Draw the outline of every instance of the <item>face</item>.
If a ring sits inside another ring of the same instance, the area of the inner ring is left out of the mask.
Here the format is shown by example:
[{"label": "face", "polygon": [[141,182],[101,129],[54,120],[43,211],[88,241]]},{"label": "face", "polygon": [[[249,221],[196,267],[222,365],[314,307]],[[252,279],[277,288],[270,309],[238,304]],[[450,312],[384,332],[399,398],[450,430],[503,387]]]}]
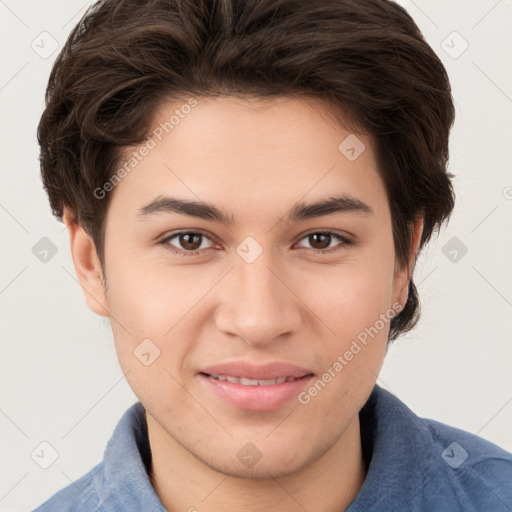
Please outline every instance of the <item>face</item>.
[{"label": "face", "polygon": [[[152,123],[156,129],[171,118],[175,109],[186,112],[167,134],[152,137],[147,154],[115,185],[106,221],[105,244],[106,305],[111,319],[118,359],[130,385],[147,412],[148,424],[155,439],[193,455],[195,459],[224,474],[255,477],[291,475],[329,451],[350,428],[373,387],[385,356],[390,319],[406,301],[407,271],[396,269],[390,212],[384,185],[376,170],[372,141],[363,135],[355,136],[332,121],[320,101],[289,98],[264,100],[226,98],[198,98],[193,109],[180,109],[181,102],[160,107]],[[142,146],[129,149],[140,155]]]}]

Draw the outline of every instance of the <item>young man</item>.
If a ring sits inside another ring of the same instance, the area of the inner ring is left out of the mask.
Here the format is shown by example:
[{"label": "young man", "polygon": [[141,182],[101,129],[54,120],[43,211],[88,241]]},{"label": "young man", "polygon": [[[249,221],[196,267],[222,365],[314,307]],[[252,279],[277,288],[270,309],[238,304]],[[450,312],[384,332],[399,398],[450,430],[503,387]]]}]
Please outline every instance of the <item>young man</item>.
[{"label": "young man", "polygon": [[37,511],[126,511],[130,510],[267,511],[511,510],[512,504],[512,455],[493,444],[456,428],[415,416],[401,401],[375,384],[389,343],[416,324],[419,300],[411,277],[417,254],[452,212],[454,197],[447,169],[449,132],[455,115],[446,71],[406,11],[388,0],[155,0],[109,0],[96,4],[74,30],[53,69],[38,134],[43,178],[53,211],[69,228],[74,265],[90,309],[110,319],[119,362],[138,400],[119,421],[100,464],[39,507]]}]

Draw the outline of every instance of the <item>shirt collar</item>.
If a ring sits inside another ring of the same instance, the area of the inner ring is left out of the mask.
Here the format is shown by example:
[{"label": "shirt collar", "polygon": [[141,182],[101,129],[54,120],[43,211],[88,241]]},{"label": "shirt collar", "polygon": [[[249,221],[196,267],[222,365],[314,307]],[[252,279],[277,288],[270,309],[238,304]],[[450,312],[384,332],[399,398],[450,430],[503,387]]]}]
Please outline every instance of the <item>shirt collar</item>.
[{"label": "shirt collar", "polygon": [[402,504],[411,511],[422,495],[428,475],[428,470],[432,465],[433,454],[428,448],[432,441],[431,436],[424,423],[402,402],[396,396],[376,385],[359,414],[362,446],[365,459],[370,460],[366,478],[358,494],[346,511],[351,512],[373,510],[391,510]]},{"label": "shirt collar", "polygon": [[166,512],[151,483],[149,475],[151,468],[151,455],[145,410],[141,402],[137,402],[126,411],[117,425],[111,438],[107,444],[104,455],[104,477],[95,482],[100,499],[100,504],[105,510],[119,512],[129,510],[151,510],[157,512]]}]

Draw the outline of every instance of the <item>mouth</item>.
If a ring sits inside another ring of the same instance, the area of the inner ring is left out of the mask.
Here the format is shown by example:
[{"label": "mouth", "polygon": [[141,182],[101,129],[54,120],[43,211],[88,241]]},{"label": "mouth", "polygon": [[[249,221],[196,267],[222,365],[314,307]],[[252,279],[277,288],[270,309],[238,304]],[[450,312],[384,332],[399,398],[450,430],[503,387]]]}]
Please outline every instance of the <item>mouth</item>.
[{"label": "mouth", "polygon": [[305,377],[299,377],[297,378],[292,376],[288,377],[285,376],[272,379],[253,379],[246,377],[239,377],[228,375],[218,375],[202,373],[204,375],[213,379],[223,381],[230,382],[236,384],[240,384],[246,386],[270,386],[287,382],[293,382],[293,381]]},{"label": "mouth", "polygon": [[268,411],[278,409],[293,402],[314,377],[314,373],[306,369],[293,365],[276,362],[263,365],[255,365],[244,362],[235,362],[222,364],[204,369],[197,374],[204,386],[203,391],[208,394],[208,401],[212,399],[218,403],[248,411]]}]

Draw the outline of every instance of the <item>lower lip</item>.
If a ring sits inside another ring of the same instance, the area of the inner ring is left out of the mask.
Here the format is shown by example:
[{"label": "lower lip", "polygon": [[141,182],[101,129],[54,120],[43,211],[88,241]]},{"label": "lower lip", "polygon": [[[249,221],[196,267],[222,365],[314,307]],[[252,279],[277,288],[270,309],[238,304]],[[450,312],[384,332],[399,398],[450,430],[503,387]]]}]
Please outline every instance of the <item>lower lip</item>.
[{"label": "lower lip", "polygon": [[199,374],[203,382],[221,398],[226,402],[238,408],[251,411],[265,411],[277,409],[283,406],[293,399],[307,386],[313,377],[312,374],[290,382],[284,382],[279,384],[259,386],[249,386],[216,379],[210,377],[204,374]]}]

